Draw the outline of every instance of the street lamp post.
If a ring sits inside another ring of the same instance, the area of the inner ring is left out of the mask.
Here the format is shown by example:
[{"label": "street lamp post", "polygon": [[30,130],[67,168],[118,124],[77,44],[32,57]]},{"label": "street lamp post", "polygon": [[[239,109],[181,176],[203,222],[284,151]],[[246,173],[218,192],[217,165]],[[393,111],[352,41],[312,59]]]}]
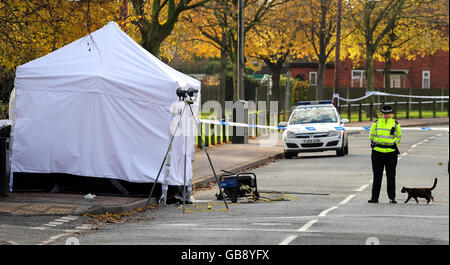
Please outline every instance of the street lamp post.
[{"label": "street lamp post", "polygon": [[244,0],[238,0],[238,10],[239,8],[238,22],[238,68],[237,66],[238,74],[237,72],[238,78],[238,98],[242,100],[244,100],[244,63],[245,65],[244,58],[244,38],[245,40],[244,31],[244,3],[243,5]]},{"label": "street lamp post", "polygon": [[[333,95],[337,93],[338,93],[339,83],[339,76],[340,56],[340,48],[341,28],[341,18],[342,0],[338,0],[337,7],[337,11],[336,32],[336,36],[335,57],[335,65],[334,80]],[[333,104],[336,108],[338,103],[338,98],[333,97]]]}]

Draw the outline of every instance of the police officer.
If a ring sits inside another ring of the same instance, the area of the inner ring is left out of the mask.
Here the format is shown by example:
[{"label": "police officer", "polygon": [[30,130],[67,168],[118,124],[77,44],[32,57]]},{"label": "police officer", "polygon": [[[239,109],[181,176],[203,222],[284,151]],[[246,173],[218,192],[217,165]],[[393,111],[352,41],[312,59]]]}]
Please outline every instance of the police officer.
[{"label": "police officer", "polygon": [[396,189],[395,183],[396,167],[399,153],[397,145],[400,143],[401,137],[401,128],[397,121],[391,117],[392,113],[392,108],[387,105],[383,105],[381,111],[383,116],[377,120],[372,124],[369,137],[371,141],[372,152],[371,156],[373,173],[372,196],[368,203],[378,203],[384,168],[386,170],[387,182],[387,193],[391,203],[396,203],[395,197],[396,197],[395,189]]}]

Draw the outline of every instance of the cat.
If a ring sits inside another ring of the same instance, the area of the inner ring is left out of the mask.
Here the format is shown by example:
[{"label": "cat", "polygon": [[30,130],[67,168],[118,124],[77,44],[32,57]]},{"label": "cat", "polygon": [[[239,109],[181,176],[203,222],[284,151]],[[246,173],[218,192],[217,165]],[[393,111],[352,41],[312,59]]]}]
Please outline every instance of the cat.
[{"label": "cat", "polygon": [[431,193],[432,190],[436,187],[437,183],[437,178],[435,178],[434,183],[434,185],[430,188],[407,188],[403,187],[401,191],[403,193],[408,193],[408,197],[406,201],[403,203],[407,203],[411,198],[414,198],[418,204],[418,202],[417,198],[425,198],[427,201],[427,205],[430,201],[434,202],[434,198]]}]

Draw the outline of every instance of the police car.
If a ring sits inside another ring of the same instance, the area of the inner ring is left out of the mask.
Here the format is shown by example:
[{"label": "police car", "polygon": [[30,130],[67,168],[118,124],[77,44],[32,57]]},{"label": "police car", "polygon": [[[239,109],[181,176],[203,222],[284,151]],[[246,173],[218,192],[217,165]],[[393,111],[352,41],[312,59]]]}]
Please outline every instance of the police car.
[{"label": "police car", "polygon": [[285,122],[280,123],[279,125],[286,128],[283,135],[284,147],[284,156],[288,159],[298,155],[301,152],[320,152],[324,151],[335,150],[337,156],[343,156],[348,154],[348,139],[346,130],[343,124],[350,122],[346,119],[342,119],[331,101],[305,101],[297,103],[298,105],[291,115],[287,123]]}]

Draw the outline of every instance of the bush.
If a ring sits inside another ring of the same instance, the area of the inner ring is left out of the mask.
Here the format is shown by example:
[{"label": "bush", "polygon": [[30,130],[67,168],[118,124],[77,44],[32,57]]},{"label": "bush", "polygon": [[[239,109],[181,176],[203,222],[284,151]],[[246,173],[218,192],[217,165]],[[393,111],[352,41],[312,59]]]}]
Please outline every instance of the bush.
[{"label": "bush", "polygon": [[300,81],[296,79],[291,79],[291,87],[290,102],[290,106],[296,106],[298,101],[304,101],[308,99],[309,85],[306,81]]}]

